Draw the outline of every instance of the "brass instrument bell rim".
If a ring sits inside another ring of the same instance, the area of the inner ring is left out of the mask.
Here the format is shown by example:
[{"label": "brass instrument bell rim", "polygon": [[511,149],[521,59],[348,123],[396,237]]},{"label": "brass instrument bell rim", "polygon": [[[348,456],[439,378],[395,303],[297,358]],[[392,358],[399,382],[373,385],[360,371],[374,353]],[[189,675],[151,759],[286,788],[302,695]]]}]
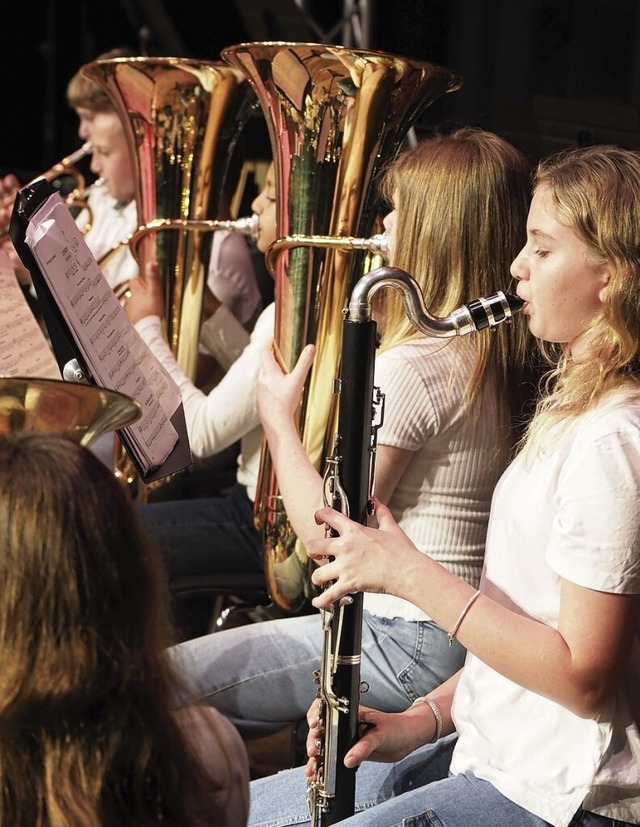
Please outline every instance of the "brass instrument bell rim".
[{"label": "brass instrument bell rim", "polygon": [[[4,424],[14,412],[32,413],[41,399],[58,405],[53,416],[50,410],[46,421],[34,426],[31,422],[30,429],[65,435],[83,444],[90,444],[95,438],[103,433],[125,427],[137,421],[142,416],[142,407],[138,401],[120,392],[97,386],[50,378],[14,376],[0,378],[0,424]],[[65,410],[60,393],[79,404],[70,418]],[[11,421],[8,431],[25,429]]]},{"label": "brass instrument bell rim", "polygon": [[[211,69],[215,70],[232,68],[223,59],[205,59],[163,55],[161,56],[124,56],[109,58],[99,58],[84,64],[81,68],[81,72],[90,78],[95,79],[91,73],[93,68],[111,66],[139,66],[143,68],[168,67],[195,69]],[[239,74],[239,80],[244,80],[243,76]]]},{"label": "brass instrument bell rim", "polygon": [[449,75],[452,84],[447,91],[456,91],[462,87],[463,80],[460,75],[442,64],[436,63],[420,58],[415,58],[391,51],[349,47],[341,44],[331,44],[309,41],[269,40],[263,41],[247,41],[225,47],[219,52],[224,61],[228,61],[228,57],[251,47],[262,47],[266,48],[305,47],[324,50],[330,53],[348,55],[352,57],[375,57],[400,61],[412,65],[427,68],[436,69],[444,75]]}]

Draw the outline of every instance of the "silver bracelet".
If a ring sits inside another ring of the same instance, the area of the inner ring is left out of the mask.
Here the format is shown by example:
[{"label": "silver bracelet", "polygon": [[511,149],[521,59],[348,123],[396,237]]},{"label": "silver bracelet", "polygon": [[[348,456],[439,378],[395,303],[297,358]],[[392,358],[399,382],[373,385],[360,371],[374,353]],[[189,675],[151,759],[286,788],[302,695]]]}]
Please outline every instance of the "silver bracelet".
[{"label": "silver bracelet", "polygon": [[428,706],[434,715],[436,727],[434,736],[430,742],[431,743],[435,742],[441,737],[443,726],[442,716],[439,708],[435,701],[427,696],[417,698],[412,704],[412,707],[420,703],[424,703]]},{"label": "silver bracelet", "polygon": [[451,648],[454,640],[461,624],[469,610],[480,594],[480,590],[476,590],[462,610],[454,626],[451,631],[447,633],[448,643],[449,648]]}]

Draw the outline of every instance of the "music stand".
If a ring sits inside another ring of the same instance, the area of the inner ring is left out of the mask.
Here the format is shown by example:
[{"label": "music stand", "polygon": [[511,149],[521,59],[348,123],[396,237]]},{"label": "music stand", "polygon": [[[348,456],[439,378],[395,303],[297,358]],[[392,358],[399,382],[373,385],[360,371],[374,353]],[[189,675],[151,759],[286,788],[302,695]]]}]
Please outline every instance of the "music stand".
[{"label": "music stand", "polygon": [[[14,204],[9,231],[10,238],[23,263],[29,270],[54,353],[64,381],[92,384],[97,384],[79,350],[67,323],[25,239],[27,227],[30,219],[49,196],[56,191],[46,179],[40,179],[20,190]],[[182,470],[192,463],[183,405],[181,404],[170,419],[178,434],[178,441],[169,455],[161,465],[147,470],[140,466],[133,448],[133,442],[125,428],[116,431],[144,483],[149,483]]]}]

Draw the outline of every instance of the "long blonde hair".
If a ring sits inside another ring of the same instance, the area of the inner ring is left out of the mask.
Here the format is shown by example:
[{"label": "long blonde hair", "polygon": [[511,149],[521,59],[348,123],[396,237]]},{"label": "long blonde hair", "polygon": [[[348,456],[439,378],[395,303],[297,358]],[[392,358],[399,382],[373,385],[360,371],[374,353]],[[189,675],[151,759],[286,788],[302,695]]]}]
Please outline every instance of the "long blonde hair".
[{"label": "long blonde hair", "polygon": [[166,589],[161,562],[145,538],[135,510],[125,490],[90,451],[62,437],[36,432],[0,436],[0,649],[2,656],[0,675],[0,824],[15,827],[108,827],[115,825],[167,823],[194,826],[214,823],[221,806],[218,791],[186,743],[171,711],[178,682],[163,651],[172,638],[166,612]]},{"label": "long blonde hair", "polygon": [[541,436],[555,423],[566,422],[598,404],[607,393],[619,387],[637,388],[640,377],[640,156],[638,152],[611,145],[598,145],[564,150],[540,162],[534,175],[534,186],[548,188],[560,220],[573,229],[586,245],[590,258],[595,262],[608,264],[610,274],[604,307],[582,335],[589,337],[589,360],[571,360],[570,353],[571,344],[562,346],[541,342],[539,347],[552,368],[545,378],[546,394],[540,401],[527,435],[528,443]]},{"label": "long blonde hair", "polygon": [[[465,302],[510,288],[510,264],[523,245],[531,187],[531,170],[528,161],[520,151],[496,134],[472,127],[462,127],[448,134],[435,135],[400,155],[387,170],[381,183],[382,196],[396,207],[397,217],[392,264],[410,272],[420,284],[428,311],[435,316],[445,316]],[[516,318],[511,323],[499,326],[488,335],[469,336],[464,344],[476,353],[475,369],[468,382],[465,393],[469,405],[477,396],[488,371],[494,374],[499,392],[508,396],[512,415],[517,416],[534,389],[525,382],[532,339],[523,320]],[[421,335],[408,320],[400,299],[390,292],[385,302],[381,350]]]}]

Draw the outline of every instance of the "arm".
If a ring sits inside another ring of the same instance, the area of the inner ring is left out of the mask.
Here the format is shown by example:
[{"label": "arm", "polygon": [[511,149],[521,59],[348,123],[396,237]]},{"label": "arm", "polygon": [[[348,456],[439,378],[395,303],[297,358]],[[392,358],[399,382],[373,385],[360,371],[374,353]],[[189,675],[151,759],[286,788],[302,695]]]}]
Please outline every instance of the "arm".
[{"label": "arm", "polygon": [[[430,707],[420,701],[400,713],[385,713],[363,706],[359,707],[359,720],[365,727],[361,736],[354,746],[345,754],[344,762],[347,767],[356,767],[366,760],[388,763],[399,761],[414,750],[434,740],[436,732],[436,720]],[[437,705],[442,719],[441,737],[453,733],[455,729],[451,715],[451,709],[455,692],[462,669],[428,694]],[[309,731],[306,744],[309,760],[305,770],[307,777],[312,778],[316,771],[317,741],[320,737],[317,714],[318,705],[314,702],[308,713]]]},{"label": "arm", "polygon": [[[481,594],[461,623],[456,636],[460,643],[491,667],[512,681],[555,701],[583,717],[596,717],[608,702],[619,678],[619,671],[631,645],[640,609],[640,596],[630,594],[614,594],[586,589],[563,579],[561,589],[561,610],[557,629],[512,610]],[[417,550],[397,525],[386,507],[378,502],[375,507],[380,529],[365,528],[330,509],[319,510],[315,518],[321,523],[326,522],[340,533],[341,537],[317,539],[310,542],[307,549],[310,557],[316,559],[330,554],[334,559],[313,571],[313,583],[327,588],[312,603],[323,608],[343,594],[358,591],[385,591],[407,599],[424,610],[444,629],[452,630],[474,591],[469,585]]]},{"label": "arm", "polygon": [[161,319],[162,291],[156,265],[149,265],[145,280],[133,279],[130,284],[131,294],[125,305],[129,317],[148,346],[165,367],[181,389],[190,442],[195,455],[201,457],[215,454],[237,441],[259,425],[255,397],[260,360],[260,355],[273,333],[272,307],[264,311],[257,323],[248,345],[220,382],[207,395],[197,388],[177,363],[162,333]]},{"label": "arm", "polygon": [[[287,513],[296,535],[303,538],[322,537],[325,528],[316,524],[313,515],[314,508],[322,504],[323,477],[310,461],[300,439],[297,419],[302,389],[315,355],[314,345],[308,345],[303,350],[297,363],[289,375],[283,371],[270,348],[263,353],[257,393],[258,411],[269,445],[270,453]],[[412,452],[379,444],[376,465],[376,489],[381,500],[387,502],[412,457]]]},{"label": "arm", "polygon": [[214,233],[207,277],[207,290],[223,305],[227,307],[243,326],[250,330],[263,307],[252,258],[246,238],[237,232],[223,230]]}]

